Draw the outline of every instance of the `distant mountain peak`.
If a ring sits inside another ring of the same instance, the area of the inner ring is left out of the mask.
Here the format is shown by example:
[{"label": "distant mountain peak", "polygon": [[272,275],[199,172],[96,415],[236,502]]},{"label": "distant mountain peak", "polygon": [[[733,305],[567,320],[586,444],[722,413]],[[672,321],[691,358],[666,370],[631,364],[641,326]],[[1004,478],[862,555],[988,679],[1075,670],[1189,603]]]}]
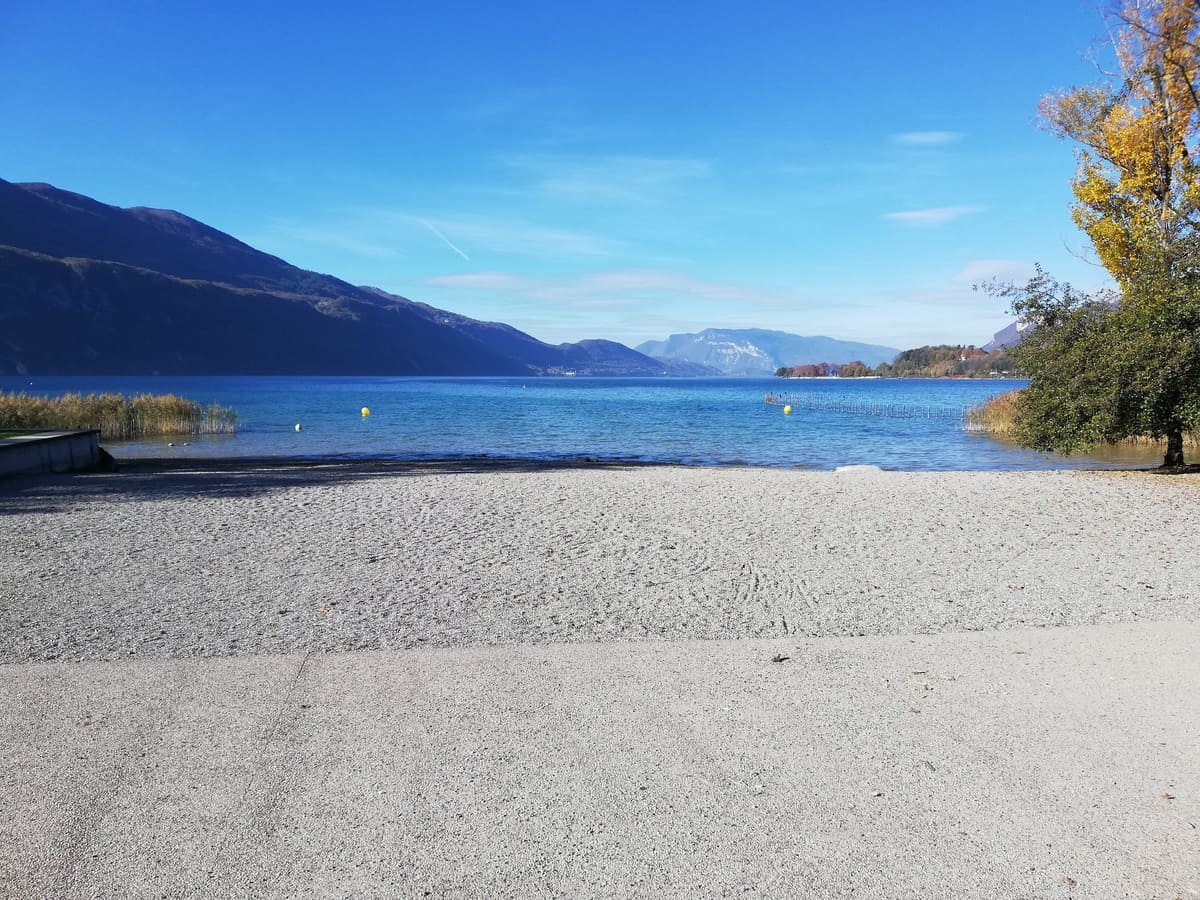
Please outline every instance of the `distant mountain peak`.
[{"label": "distant mountain peak", "polygon": [[647,341],[637,346],[636,350],[659,359],[683,361],[710,366],[727,375],[771,375],[779,367],[814,363],[844,363],[858,360],[870,366],[893,359],[900,351],[894,348],[842,340],[824,336],[803,336],[770,329],[728,329],[708,328],[699,332],[674,334],[664,341]]}]

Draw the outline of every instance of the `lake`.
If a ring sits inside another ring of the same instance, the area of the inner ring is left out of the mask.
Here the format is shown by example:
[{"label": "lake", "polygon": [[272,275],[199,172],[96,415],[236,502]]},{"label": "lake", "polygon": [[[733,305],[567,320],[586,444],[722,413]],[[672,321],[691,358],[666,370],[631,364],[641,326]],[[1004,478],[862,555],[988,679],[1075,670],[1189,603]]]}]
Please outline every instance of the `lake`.
[{"label": "lake", "polygon": [[[962,411],[988,397],[1024,385],[1010,380],[697,378],[482,378],[154,376],[24,377],[0,377],[0,390],[52,395],[67,392],[175,393],[203,403],[215,402],[235,408],[239,416],[237,434],[146,441],[105,443],[116,458],[156,456],[434,459],[480,457],[564,460],[584,458],[704,465],[739,465],[828,469],[843,465],[868,464],[899,470],[1005,470],[1146,465],[1158,461],[1155,448],[1105,456],[1064,457],[1034,452],[963,430]],[[787,394],[794,407],[791,416],[763,400],[769,394]]]}]

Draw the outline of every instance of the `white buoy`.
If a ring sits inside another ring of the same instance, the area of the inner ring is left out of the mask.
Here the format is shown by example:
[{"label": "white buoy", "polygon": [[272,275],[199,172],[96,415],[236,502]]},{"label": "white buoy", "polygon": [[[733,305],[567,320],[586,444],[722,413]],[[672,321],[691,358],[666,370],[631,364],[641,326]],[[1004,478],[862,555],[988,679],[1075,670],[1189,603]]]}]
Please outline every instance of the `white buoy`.
[{"label": "white buoy", "polygon": [[294,426],[294,431],[298,432],[302,431],[302,425],[298,423]]}]

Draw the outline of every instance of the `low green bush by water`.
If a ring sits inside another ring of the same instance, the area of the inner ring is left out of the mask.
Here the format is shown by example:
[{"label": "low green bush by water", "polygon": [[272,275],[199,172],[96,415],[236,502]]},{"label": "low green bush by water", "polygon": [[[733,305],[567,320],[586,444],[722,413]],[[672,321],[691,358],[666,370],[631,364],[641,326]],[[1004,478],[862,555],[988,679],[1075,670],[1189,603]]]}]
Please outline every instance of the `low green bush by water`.
[{"label": "low green bush by water", "polygon": [[214,403],[206,405],[174,395],[137,395],[129,397],[116,393],[94,394],[66,394],[56,397],[35,396],[22,393],[0,393],[0,431],[59,429],[100,429],[101,439],[119,440],[156,436],[231,432],[235,431],[236,413],[231,409]]},{"label": "low green bush by water", "polygon": [[[1015,437],[1017,429],[1017,417],[1021,391],[1015,390],[991,398],[967,411],[966,420],[968,430],[976,431],[1000,437]],[[1163,440],[1144,436],[1133,436],[1114,443],[1113,447],[1138,446],[1152,446],[1162,444]],[[1184,432],[1184,446],[1200,447],[1200,432]]]}]

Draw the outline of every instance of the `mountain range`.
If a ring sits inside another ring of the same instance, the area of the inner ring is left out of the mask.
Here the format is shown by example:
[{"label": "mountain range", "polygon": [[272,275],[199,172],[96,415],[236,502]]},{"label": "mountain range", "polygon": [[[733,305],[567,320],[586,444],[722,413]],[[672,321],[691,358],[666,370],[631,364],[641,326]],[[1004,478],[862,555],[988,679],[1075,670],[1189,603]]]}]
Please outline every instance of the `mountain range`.
[{"label": "mountain range", "polygon": [[898,353],[892,348],[762,330],[709,330],[630,348],[607,339],[550,345],[504,323],[481,321],[382,291],[297,267],[178,212],[144,207],[120,208],[43,183],[11,183],[0,179],[0,374],[368,374],[391,375],[764,375],[783,365],[860,360],[871,366]]},{"label": "mountain range", "polygon": [[779,331],[759,329],[707,329],[697,333],[674,334],[664,341],[648,341],[638,345],[637,350],[657,359],[688,362],[714,368],[726,375],[771,375],[780,367],[812,363],[845,363],[858,360],[870,367],[892,360],[900,351],[894,348],[835,339],[822,336],[806,337]]},{"label": "mountain range", "polygon": [[296,267],[178,212],[139,207],[123,209],[45,184],[15,184],[0,180],[0,373],[79,374],[266,374],[529,375],[558,373],[639,375],[714,374],[702,366],[657,361],[616,342],[597,339],[552,346],[505,324],[476,320],[381,291]]}]

